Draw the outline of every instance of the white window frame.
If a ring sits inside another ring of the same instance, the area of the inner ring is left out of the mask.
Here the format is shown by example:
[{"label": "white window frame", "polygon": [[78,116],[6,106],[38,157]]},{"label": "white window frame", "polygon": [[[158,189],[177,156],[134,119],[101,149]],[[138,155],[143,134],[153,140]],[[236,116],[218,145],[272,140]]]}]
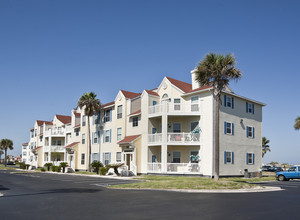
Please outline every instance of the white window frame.
[{"label": "white window frame", "polygon": [[[172,153],[172,163],[182,163],[181,162],[181,156],[182,156],[180,151],[175,151]],[[174,158],[175,154],[174,156],[175,153],[179,153],[179,157],[175,157]],[[173,159],[178,159],[179,158],[179,162],[173,162],[175,160]]]},{"label": "white window frame", "polygon": [[111,121],[111,117],[110,116],[112,109],[107,109],[103,111],[105,111],[105,113],[104,122],[108,122]]},{"label": "white window frame", "polygon": [[[253,127],[249,126],[248,125],[247,133],[248,131],[247,136],[249,138],[253,138]],[[251,134],[251,135],[250,136],[250,134]]]},{"label": "white window frame", "polygon": [[121,119],[122,117],[122,105],[118,105],[120,106],[117,106],[117,119]]},{"label": "white window frame", "polygon": [[[180,122],[174,122],[172,126],[172,132],[175,133],[181,133],[182,131],[182,126]],[[178,132],[179,131],[174,131],[175,129],[174,130],[174,125],[179,125],[180,127],[180,131]]]},{"label": "white window frame", "polygon": [[[232,135],[233,131],[232,133],[233,129],[233,123],[231,122],[226,122],[226,134]],[[228,132],[228,129],[230,129],[230,132]],[[229,125],[231,126],[228,126]]]},{"label": "white window frame", "polygon": [[81,165],[84,165],[85,163],[85,153],[81,153]]},{"label": "white window frame", "polygon": [[122,152],[116,152],[116,162],[119,163],[121,162],[122,156]]},{"label": "white window frame", "polygon": [[254,159],[253,161],[254,156],[253,158],[254,153],[247,153],[246,157],[247,155],[247,164],[249,165],[253,165],[254,163]]},{"label": "white window frame", "polygon": [[226,164],[232,164],[233,160],[232,161],[233,157],[232,159],[233,155],[233,152],[231,151],[225,151],[226,153]]},{"label": "white window frame", "polygon": [[110,142],[110,130],[105,130],[105,143]]},{"label": "white window frame", "polygon": [[120,141],[122,138],[122,128],[117,128],[117,141]]},{"label": "white window frame", "polygon": [[[133,117],[132,120],[132,127],[138,127],[139,122],[138,124],[139,119],[138,115],[137,117]],[[136,119],[138,120],[135,120]]]},{"label": "white window frame", "polygon": [[82,118],[82,126],[86,126],[86,115],[83,115]]},{"label": "white window frame", "polygon": [[85,136],[85,132],[83,135],[82,133],[82,138],[81,143],[84,144],[85,144],[85,138],[86,140]]},{"label": "white window frame", "polygon": [[226,101],[225,99],[226,103],[226,107],[232,108],[232,97],[230,96],[226,96]]},{"label": "white window frame", "polygon": [[97,131],[95,132],[94,133],[93,137],[93,141],[94,145],[96,143],[98,143],[98,135]]},{"label": "white window frame", "polygon": [[191,110],[192,112],[197,111],[199,111],[199,96],[194,96],[192,97],[191,98]]},{"label": "white window frame", "polygon": [[248,105],[248,113],[252,113],[253,115],[254,108],[254,104],[252,103],[248,103],[247,107]]},{"label": "white window frame", "polygon": [[110,153],[104,153],[104,165],[110,164],[109,163],[109,157]]},{"label": "white window frame", "polygon": [[181,99],[179,98],[174,98],[174,111],[180,111],[181,109]]}]

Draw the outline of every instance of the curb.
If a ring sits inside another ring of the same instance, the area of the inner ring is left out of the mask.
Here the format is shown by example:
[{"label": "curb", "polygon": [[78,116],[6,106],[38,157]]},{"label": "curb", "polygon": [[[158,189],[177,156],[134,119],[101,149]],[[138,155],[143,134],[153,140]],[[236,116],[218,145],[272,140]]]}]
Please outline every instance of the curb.
[{"label": "curb", "polygon": [[108,189],[129,190],[138,190],[157,191],[168,191],[172,192],[191,193],[248,193],[267,192],[280,191],[285,190],[280,187],[267,187],[263,188],[259,187],[254,187],[256,188],[248,189],[236,189],[228,190],[230,189],[222,190],[200,190],[182,189],[153,189],[147,188],[143,189],[135,188],[110,188]]}]

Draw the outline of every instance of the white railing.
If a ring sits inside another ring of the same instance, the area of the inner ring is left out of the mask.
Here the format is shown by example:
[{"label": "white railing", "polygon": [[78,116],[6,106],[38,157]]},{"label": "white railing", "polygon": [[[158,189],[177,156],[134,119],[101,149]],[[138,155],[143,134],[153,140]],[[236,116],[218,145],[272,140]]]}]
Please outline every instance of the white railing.
[{"label": "white railing", "polygon": [[172,173],[188,174],[189,173],[199,173],[200,171],[200,167],[198,163],[167,163],[167,172]]},{"label": "white railing", "polygon": [[49,151],[50,150],[50,146],[44,146],[44,151]]},{"label": "white railing", "polygon": [[189,132],[191,133],[168,133],[167,137],[167,141],[170,143],[187,143],[200,142],[200,133],[193,133]]},{"label": "white railing", "polygon": [[164,104],[157,105],[151,106],[149,106],[148,111],[149,114],[153,114],[165,112],[163,113],[199,113],[200,109],[200,105],[198,104],[182,104],[166,103]]},{"label": "white railing", "polygon": [[137,169],[136,165],[132,162],[130,162],[130,171],[132,171],[132,172],[136,177],[137,175]]},{"label": "white railing", "polygon": [[[54,152],[63,152],[65,150],[64,146],[56,145],[52,145],[51,147],[51,151]],[[50,151],[50,146],[44,146],[44,151]]]},{"label": "white railing", "polygon": [[53,130],[47,130],[49,131],[45,131],[45,136],[53,136],[51,135],[63,136],[64,134],[64,130],[55,130],[51,131]]},{"label": "white railing", "polygon": [[72,131],[72,127],[70,126],[66,126],[65,130],[67,134],[68,133],[71,133]]},{"label": "white railing", "polygon": [[158,134],[148,134],[148,143],[158,143],[162,142],[162,134],[160,133],[156,133]]},{"label": "white railing", "polygon": [[162,165],[161,163],[148,163],[148,164],[147,168],[148,172],[153,173],[161,173],[161,169]]}]

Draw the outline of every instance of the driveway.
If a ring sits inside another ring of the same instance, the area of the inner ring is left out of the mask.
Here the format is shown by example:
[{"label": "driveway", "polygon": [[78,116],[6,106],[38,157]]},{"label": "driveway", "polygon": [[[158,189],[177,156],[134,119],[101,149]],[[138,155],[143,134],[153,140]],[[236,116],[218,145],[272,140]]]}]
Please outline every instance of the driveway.
[{"label": "driveway", "polygon": [[100,178],[71,176],[42,173],[27,174],[19,173],[14,173],[10,171],[0,171],[0,192],[4,194],[0,199],[0,212],[1,219],[56,219],[131,219],[231,219],[281,219],[285,218],[288,210],[288,219],[298,219],[299,214],[298,209],[300,202],[300,182],[296,181],[285,182],[263,183],[262,184],[273,186],[280,183],[286,190],[273,192],[220,194],[214,193],[199,193],[193,194],[176,192],[136,190],[119,190],[106,188],[105,186],[117,183],[127,183],[127,180],[115,180]]}]

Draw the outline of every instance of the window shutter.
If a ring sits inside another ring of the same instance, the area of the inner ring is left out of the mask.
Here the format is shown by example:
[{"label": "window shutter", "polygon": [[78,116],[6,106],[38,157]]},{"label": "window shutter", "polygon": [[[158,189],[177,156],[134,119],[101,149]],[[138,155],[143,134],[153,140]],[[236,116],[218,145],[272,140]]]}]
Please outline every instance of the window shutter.
[{"label": "window shutter", "polygon": [[111,144],[111,130],[110,128],[110,134],[109,141]]},{"label": "window shutter", "polygon": [[254,155],[255,157],[254,153],[252,157],[253,159],[253,166],[255,163],[255,159]]},{"label": "window shutter", "polygon": [[249,127],[247,125],[246,130],[246,136],[249,137]]},{"label": "window shutter", "polygon": [[92,132],[92,144],[94,144],[94,132]]},{"label": "window shutter", "polygon": [[102,134],[103,132],[103,143],[105,143],[105,130],[103,130]]},{"label": "window shutter", "polygon": [[255,130],[253,126],[252,131],[253,135],[252,133],[253,139],[255,136]]},{"label": "window shutter", "polygon": [[95,115],[93,115],[93,120],[92,124],[94,125],[95,119]]},{"label": "window shutter", "polygon": [[232,135],[234,135],[234,123],[232,123]]},{"label": "window shutter", "polygon": [[103,155],[102,162],[105,167],[105,153],[103,153]]},{"label": "window shutter", "polygon": [[225,108],[227,103],[226,102],[226,95],[224,95],[224,106]]},{"label": "window shutter", "polygon": [[233,151],[231,155],[232,159],[232,164],[234,164],[234,153]]},{"label": "window shutter", "polygon": [[226,151],[224,151],[224,163],[225,165],[227,160],[226,155]]},{"label": "window shutter", "polygon": [[104,113],[103,116],[104,114],[103,119],[103,123],[107,122],[106,121],[105,116],[106,118],[106,111],[104,109]]},{"label": "window shutter", "polygon": [[234,98],[232,96],[232,109],[234,109]]},{"label": "window shutter", "polygon": [[100,141],[100,131],[97,132],[98,137],[97,142],[98,144]]},{"label": "window shutter", "polygon": [[247,165],[249,160],[248,159],[248,153],[246,153],[246,163]]},{"label": "window shutter", "polygon": [[254,104],[252,104],[253,109],[252,107],[253,110],[252,112],[254,115]]},{"label": "window shutter", "polygon": [[224,123],[224,134],[227,134],[226,127],[227,123],[225,121]]},{"label": "window shutter", "polygon": [[248,102],[246,102],[246,113],[248,113]]},{"label": "window shutter", "polygon": [[109,165],[111,162],[111,153],[109,153]]},{"label": "window shutter", "polygon": [[110,109],[110,121],[112,121],[112,109]]}]

